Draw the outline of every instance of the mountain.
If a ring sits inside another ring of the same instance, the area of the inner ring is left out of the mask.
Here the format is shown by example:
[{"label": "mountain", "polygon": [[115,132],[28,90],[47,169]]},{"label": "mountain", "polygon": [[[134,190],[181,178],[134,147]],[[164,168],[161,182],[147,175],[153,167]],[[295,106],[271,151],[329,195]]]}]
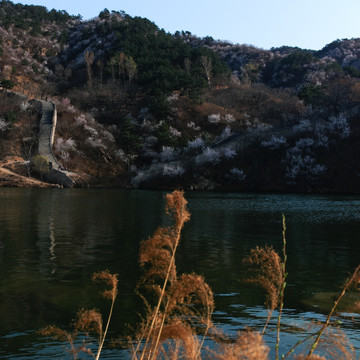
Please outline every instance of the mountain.
[{"label": "mountain", "polygon": [[[63,167],[78,174],[83,180],[77,185],[161,188],[215,189],[237,191],[339,191],[358,192],[358,167],[360,84],[360,39],[336,40],[319,51],[284,46],[267,50],[215,40],[211,37],[199,38],[188,32],[168,33],[149,20],[130,16],[122,11],[102,11],[97,18],[86,21],[62,11],[47,11],[45,7],[16,4],[6,0],[0,1],[0,83],[2,87],[0,117],[0,157],[7,160],[7,166],[24,175],[43,176],[32,160],[37,155],[40,110],[35,99],[46,99],[56,104],[58,115],[54,146],[54,152]],[[23,165],[9,160],[23,158]],[[15,93],[27,95],[26,100]]]}]

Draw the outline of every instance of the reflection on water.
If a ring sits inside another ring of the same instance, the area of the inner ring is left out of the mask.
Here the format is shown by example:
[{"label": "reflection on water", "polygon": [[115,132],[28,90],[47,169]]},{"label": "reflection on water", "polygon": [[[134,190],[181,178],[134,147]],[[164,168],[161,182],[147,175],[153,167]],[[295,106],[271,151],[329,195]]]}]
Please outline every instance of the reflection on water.
[{"label": "reflection on water", "polygon": [[[106,304],[99,297],[90,280],[91,274],[96,271],[106,269],[119,274],[120,293],[112,324],[114,335],[121,333],[127,323],[133,323],[142,303],[133,292],[139,274],[138,263],[138,243],[152,234],[156,227],[165,223],[163,192],[80,189],[55,190],[23,189],[0,189],[0,332],[0,359],[46,359],[59,354],[59,345],[55,342],[46,342],[36,334],[36,330],[48,324],[67,326],[78,308],[96,307],[106,312]],[[342,196],[251,194],[186,193],[192,220],[185,226],[177,260],[178,271],[203,274],[215,293],[216,311],[214,318],[231,336],[246,325],[262,329],[266,312],[260,292],[242,283],[243,271],[241,261],[255,245],[272,245],[280,252],[282,244],[281,213],[286,214],[288,253],[288,285],[286,291],[284,326],[280,351],[284,352],[302,336],[300,331],[292,335],[293,330],[312,320],[322,320],[342,282],[359,262],[360,197]],[[359,328],[352,320],[345,318],[343,326],[358,348]],[[104,352],[103,359],[126,358],[126,354],[120,350]],[[273,344],[273,336],[265,338],[269,345]],[[277,327],[273,321],[269,328]]]}]

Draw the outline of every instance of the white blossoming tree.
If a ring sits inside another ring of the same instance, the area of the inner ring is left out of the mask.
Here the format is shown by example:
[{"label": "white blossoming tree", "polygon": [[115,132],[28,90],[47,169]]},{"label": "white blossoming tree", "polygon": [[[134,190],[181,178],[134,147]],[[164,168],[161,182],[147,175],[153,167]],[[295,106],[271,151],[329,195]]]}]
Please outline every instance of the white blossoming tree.
[{"label": "white blossoming tree", "polygon": [[287,143],[285,138],[282,136],[280,136],[272,135],[270,139],[261,141],[261,146],[263,147],[267,147],[272,150],[278,149]]},{"label": "white blossoming tree", "polygon": [[195,163],[199,165],[205,164],[207,163],[216,164],[220,162],[220,158],[221,156],[220,152],[214,149],[207,147],[206,147],[201,154],[197,155],[195,158]]},{"label": "white blossoming tree", "polygon": [[233,167],[233,169],[232,167],[227,175],[226,173],[226,177],[236,182],[242,182],[246,179],[246,175],[242,169],[238,169],[237,167]]},{"label": "white blossoming tree", "polygon": [[162,173],[163,175],[171,178],[176,177],[178,177],[184,174],[185,172],[184,168],[181,166],[180,165],[164,164]]}]

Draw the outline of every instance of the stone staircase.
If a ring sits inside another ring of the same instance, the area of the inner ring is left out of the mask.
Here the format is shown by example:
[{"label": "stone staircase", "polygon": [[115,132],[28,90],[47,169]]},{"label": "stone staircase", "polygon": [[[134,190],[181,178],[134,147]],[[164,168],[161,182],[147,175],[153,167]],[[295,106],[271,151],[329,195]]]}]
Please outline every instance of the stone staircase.
[{"label": "stone staircase", "polygon": [[40,122],[39,146],[38,148],[39,154],[45,158],[48,161],[51,168],[57,170],[61,170],[61,167],[54,156],[52,149],[56,124],[56,121],[54,121],[56,117],[55,113],[56,109],[54,104],[50,102],[41,100],[42,112],[42,116]]},{"label": "stone staircase", "polygon": [[76,177],[76,174],[66,171],[62,167],[58,162],[55,157],[52,150],[53,145],[56,126],[57,118],[57,113],[55,104],[51,102],[47,101],[41,100],[42,116],[41,115],[40,126],[39,139],[38,150],[39,154],[43,157],[48,161],[50,170],[50,174],[48,175],[49,181],[57,183],[65,187],[72,187],[75,185],[75,181],[72,179]]}]

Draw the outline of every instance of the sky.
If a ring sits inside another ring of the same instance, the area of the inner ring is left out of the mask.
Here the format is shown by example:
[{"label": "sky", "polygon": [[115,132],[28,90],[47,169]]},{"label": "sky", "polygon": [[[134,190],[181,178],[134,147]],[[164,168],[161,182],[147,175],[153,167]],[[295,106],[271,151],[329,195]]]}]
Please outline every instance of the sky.
[{"label": "sky", "polygon": [[265,49],[286,45],[299,47],[305,49],[319,50],[332,41],[339,39],[360,37],[360,0],[214,0],[28,0],[11,0],[15,3],[45,6],[49,9],[64,10],[73,15],[81,15],[85,21],[98,15],[103,9],[123,11],[132,17],[136,16],[145,17],[167,32],[173,33],[178,30],[190,31],[194,35],[202,37],[211,36],[216,40],[224,40],[236,44],[246,44]]}]

